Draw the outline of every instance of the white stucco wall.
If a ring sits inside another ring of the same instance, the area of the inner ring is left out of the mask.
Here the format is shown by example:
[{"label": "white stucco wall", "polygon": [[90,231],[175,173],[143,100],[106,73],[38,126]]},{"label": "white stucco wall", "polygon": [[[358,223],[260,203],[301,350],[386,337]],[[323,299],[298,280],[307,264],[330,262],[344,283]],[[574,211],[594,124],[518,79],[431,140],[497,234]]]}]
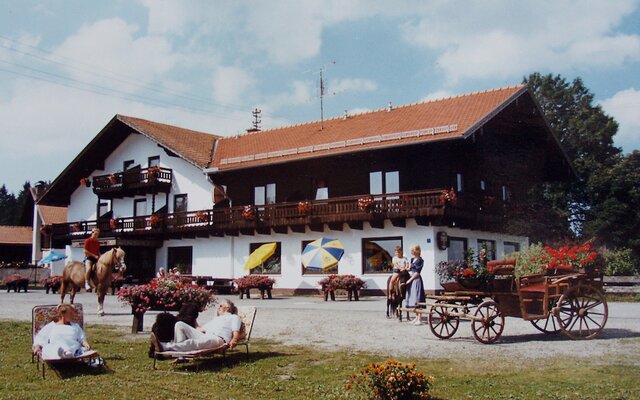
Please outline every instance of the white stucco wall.
[{"label": "white stucco wall", "polygon": [[408,218],[406,228],[396,227],[386,220],[384,229],[371,228],[367,222],[362,230],[352,230],[345,223],[343,231],[314,232],[307,229],[305,233],[296,233],[264,235],[249,235],[176,240],[166,241],[161,249],[157,250],[157,267],[166,266],[168,246],[193,246],[193,274],[226,278],[237,278],[247,274],[244,265],[249,255],[250,243],[281,242],[281,274],[271,276],[276,279],[276,288],[297,289],[319,289],[317,282],[327,275],[303,275],[301,263],[302,242],[325,237],[339,239],[345,247],[345,253],[339,264],[338,274],[353,274],[365,280],[369,289],[385,289],[389,273],[377,274],[362,274],[362,238],[402,237],[406,256],[410,258],[410,246],[414,244],[420,245],[425,265],[422,273],[425,290],[440,290],[439,279],[435,273],[435,265],[439,262],[447,259],[447,250],[438,250],[436,243],[436,232],[444,231],[451,236],[467,238],[469,248],[476,250],[478,238],[496,241],[498,259],[502,256],[502,241],[518,242],[523,247],[529,243],[526,238],[487,232],[472,231],[455,228],[416,225],[414,220]]},{"label": "white stucco wall", "polygon": [[[173,180],[171,190],[169,194],[169,212],[173,212],[173,197],[177,194],[188,194],[188,210],[206,209],[212,207],[211,196],[211,186],[202,170],[178,157],[170,157],[164,150],[151,140],[142,135],[132,134],[123,141],[105,160],[105,169],[92,171],[92,176],[122,172],[124,161],[133,160],[135,165],[139,165],[143,168],[148,167],[148,157],[160,156],[160,167],[173,169]],[[92,189],[78,186],[71,196],[71,203],[68,209],[68,221],[92,220],[96,219],[97,198]],[[133,215],[134,201],[143,198],[147,199],[147,215],[152,213],[152,194],[132,198],[114,199],[112,203],[113,217],[129,217]],[[155,195],[155,211],[166,205],[166,196],[163,192]]]}]

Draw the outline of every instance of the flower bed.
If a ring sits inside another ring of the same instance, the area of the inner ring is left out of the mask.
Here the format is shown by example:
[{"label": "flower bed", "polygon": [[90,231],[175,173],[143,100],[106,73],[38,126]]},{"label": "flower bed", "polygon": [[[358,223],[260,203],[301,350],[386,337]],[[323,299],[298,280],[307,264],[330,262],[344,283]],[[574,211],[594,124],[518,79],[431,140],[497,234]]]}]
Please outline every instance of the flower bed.
[{"label": "flower bed", "polygon": [[341,290],[354,291],[366,288],[366,283],[361,279],[351,274],[341,275],[332,274],[318,281],[318,283],[322,288],[323,291],[330,291]]},{"label": "flower bed", "polygon": [[195,285],[183,283],[170,279],[153,279],[150,284],[125,287],[118,291],[118,300],[129,304],[132,308],[132,313],[143,313],[149,310],[177,310],[185,303],[194,303],[198,305],[202,311],[215,301],[215,296],[208,290]]},{"label": "flower bed", "polygon": [[401,399],[431,399],[429,392],[433,384],[434,378],[423,373],[416,371],[414,363],[409,364],[405,364],[395,360],[389,360],[383,364],[373,363],[369,365],[364,369],[353,375],[347,380],[346,387],[347,390],[356,390],[362,393],[366,398],[374,400]]}]

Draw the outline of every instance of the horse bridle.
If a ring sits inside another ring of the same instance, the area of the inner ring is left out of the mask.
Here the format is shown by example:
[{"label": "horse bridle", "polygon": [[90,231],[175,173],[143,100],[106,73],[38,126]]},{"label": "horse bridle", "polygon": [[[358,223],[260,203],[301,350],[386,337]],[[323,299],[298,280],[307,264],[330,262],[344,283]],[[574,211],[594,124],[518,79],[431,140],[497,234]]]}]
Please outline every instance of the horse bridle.
[{"label": "horse bridle", "polygon": [[122,262],[117,256],[116,257],[117,251],[115,247],[112,251],[112,259],[113,267],[116,272],[119,272],[122,268],[123,266],[126,271],[126,265],[123,260]]}]

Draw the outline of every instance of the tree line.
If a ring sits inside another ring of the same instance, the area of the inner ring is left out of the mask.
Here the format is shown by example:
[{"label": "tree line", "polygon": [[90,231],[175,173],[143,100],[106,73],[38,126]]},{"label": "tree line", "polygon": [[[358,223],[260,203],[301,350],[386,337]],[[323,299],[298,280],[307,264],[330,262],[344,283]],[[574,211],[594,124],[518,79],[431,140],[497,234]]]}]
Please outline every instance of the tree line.
[{"label": "tree line", "polygon": [[30,191],[31,185],[29,181],[26,181],[16,197],[15,193],[9,193],[4,183],[0,188],[0,225],[5,225],[12,226],[21,225],[21,217],[23,214],[24,208],[27,203],[28,196],[31,196]]}]

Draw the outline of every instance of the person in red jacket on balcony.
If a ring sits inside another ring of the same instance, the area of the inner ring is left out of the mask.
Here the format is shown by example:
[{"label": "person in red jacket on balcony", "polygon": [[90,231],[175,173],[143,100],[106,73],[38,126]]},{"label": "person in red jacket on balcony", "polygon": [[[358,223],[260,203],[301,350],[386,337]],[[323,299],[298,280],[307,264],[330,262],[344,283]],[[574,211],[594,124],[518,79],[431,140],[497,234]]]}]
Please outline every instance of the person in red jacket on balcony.
[{"label": "person in red jacket on balcony", "polygon": [[88,291],[95,286],[91,278],[95,264],[100,256],[100,243],[98,239],[100,231],[97,227],[92,230],[91,236],[85,240],[84,244],[85,266],[86,271],[85,282],[85,287]]}]

